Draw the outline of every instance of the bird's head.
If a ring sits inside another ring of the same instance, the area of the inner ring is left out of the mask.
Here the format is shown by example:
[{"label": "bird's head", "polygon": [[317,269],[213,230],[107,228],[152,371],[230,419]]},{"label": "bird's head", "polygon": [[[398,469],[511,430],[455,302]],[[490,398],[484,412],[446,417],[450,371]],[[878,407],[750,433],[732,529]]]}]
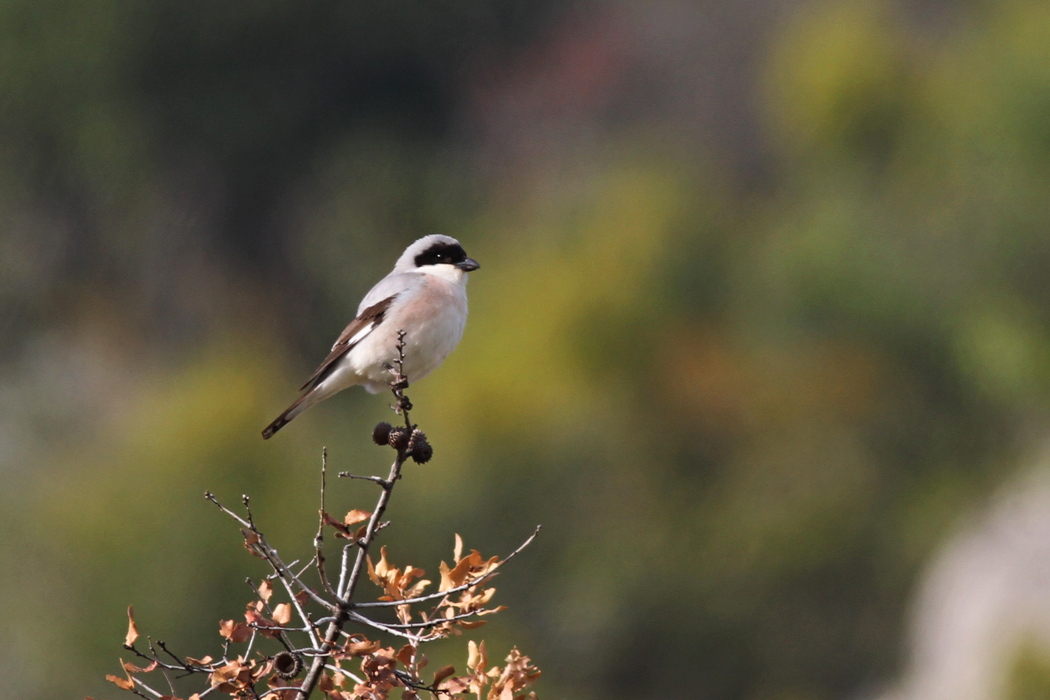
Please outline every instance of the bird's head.
[{"label": "bird's head", "polygon": [[434,274],[453,281],[465,280],[465,274],[479,268],[479,264],[467,255],[460,243],[455,239],[445,235],[433,234],[419,239],[409,246],[399,259],[394,270],[398,272],[416,271],[428,274]]}]

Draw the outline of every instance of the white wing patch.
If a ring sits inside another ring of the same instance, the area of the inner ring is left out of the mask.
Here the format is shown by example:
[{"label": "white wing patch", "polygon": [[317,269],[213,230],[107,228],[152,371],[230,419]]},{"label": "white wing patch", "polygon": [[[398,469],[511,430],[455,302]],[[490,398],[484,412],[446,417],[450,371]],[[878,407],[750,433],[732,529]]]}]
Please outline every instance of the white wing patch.
[{"label": "white wing patch", "polygon": [[344,345],[350,347],[354,346],[372,332],[376,328],[380,321],[377,320],[370,323],[345,341],[341,343],[337,342],[332,349],[334,350],[339,347]]}]

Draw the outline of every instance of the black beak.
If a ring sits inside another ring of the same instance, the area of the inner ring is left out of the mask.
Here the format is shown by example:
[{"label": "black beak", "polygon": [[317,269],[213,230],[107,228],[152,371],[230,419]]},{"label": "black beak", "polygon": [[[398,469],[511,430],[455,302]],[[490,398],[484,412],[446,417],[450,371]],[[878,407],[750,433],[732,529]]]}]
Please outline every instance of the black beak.
[{"label": "black beak", "polygon": [[470,272],[479,269],[480,266],[478,262],[470,258],[467,258],[462,261],[454,265],[459,269],[465,272]]}]

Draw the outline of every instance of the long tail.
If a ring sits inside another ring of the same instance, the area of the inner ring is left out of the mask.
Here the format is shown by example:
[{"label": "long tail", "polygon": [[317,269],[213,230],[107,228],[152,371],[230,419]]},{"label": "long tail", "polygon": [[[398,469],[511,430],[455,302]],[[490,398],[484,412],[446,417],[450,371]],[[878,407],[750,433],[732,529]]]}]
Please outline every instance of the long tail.
[{"label": "long tail", "polygon": [[295,401],[295,402],[262,431],[262,437],[267,440],[314,402],[304,404],[304,400],[310,395],[309,392]]}]

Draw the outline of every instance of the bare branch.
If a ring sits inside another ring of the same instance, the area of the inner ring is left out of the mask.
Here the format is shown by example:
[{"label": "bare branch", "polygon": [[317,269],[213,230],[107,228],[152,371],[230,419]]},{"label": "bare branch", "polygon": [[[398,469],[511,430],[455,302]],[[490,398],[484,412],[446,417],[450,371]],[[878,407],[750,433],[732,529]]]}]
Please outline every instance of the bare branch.
[{"label": "bare branch", "polygon": [[[164,696],[161,693],[153,689],[146,684],[138,678],[132,677],[132,681],[141,688],[152,695],[153,697],[160,698]],[[136,692],[135,695],[139,695],[142,697],[150,697]],[[132,692],[135,692],[133,689]]]},{"label": "bare branch", "polygon": [[345,676],[360,684],[366,681],[355,674],[339,667],[328,664],[326,664],[324,668],[328,670]]},{"label": "bare branch", "polygon": [[353,547],[355,543],[347,543],[343,548],[341,562],[341,567],[339,581],[337,585],[337,590],[343,590],[349,573],[349,557],[350,551]]},{"label": "bare branch", "polygon": [[323,551],[324,533],[324,516],[326,512],[326,486],[327,464],[327,448],[323,447],[322,453],[321,488],[321,502],[319,516],[318,529],[314,539],[315,553],[314,559],[320,580],[327,594],[333,598],[338,597],[332,588],[327,576]]},{"label": "bare branch", "polygon": [[436,617],[430,620],[413,623],[402,624],[388,623],[379,623],[357,613],[353,613],[351,619],[354,621],[369,625],[384,631],[418,629],[425,629],[440,626],[451,622],[492,613],[494,609],[483,609],[485,608],[449,617]]},{"label": "bare branch", "polygon": [[364,616],[354,612],[349,612],[349,620],[355,622],[359,623],[398,637],[413,641],[418,641],[417,636],[403,632],[398,630],[399,625],[392,626],[372,620]]},{"label": "bare branch", "polygon": [[205,498],[216,505],[217,507],[244,527],[249,529],[253,526],[246,520],[245,520],[231,510],[221,504],[214,495],[209,491],[205,491]]},{"label": "bare branch", "polygon": [[346,478],[371,481],[385,488],[389,485],[387,481],[381,477],[377,476],[369,476],[355,475],[345,471],[337,473],[340,478]]}]

